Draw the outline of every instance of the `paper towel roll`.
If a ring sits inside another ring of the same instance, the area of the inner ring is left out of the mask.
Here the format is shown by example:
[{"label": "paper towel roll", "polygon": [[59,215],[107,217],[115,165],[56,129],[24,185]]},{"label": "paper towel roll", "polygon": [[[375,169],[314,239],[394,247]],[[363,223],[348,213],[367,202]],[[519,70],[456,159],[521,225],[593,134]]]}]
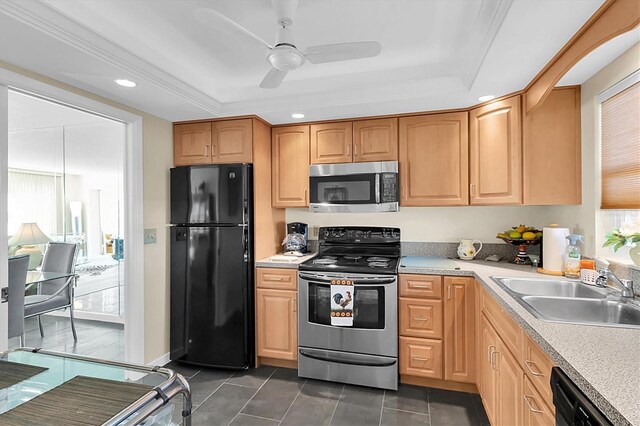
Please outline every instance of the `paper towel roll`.
[{"label": "paper towel roll", "polygon": [[566,237],[570,235],[570,230],[567,228],[560,228],[552,226],[543,228],[543,266],[546,271],[561,273],[564,271],[564,257],[568,241]]}]

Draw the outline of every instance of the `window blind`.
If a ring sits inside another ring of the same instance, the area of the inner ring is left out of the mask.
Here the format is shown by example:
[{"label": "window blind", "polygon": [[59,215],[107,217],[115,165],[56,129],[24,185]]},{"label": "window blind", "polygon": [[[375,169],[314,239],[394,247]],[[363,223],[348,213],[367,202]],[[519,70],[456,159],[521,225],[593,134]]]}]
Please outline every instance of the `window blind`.
[{"label": "window blind", "polygon": [[635,84],[606,100],[601,105],[601,166],[602,188],[601,209],[640,209],[640,82]]}]

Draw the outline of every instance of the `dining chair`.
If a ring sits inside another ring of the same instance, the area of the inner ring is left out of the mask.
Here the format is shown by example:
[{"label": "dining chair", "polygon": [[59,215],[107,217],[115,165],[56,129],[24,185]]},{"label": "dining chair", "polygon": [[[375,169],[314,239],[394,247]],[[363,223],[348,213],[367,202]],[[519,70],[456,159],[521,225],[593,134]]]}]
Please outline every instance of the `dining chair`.
[{"label": "dining chair", "polygon": [[9,257],[8,262],[8,338],[20,337],[20,346],[24,347],[25,343],[24,328],[24,310],[26,280],[30,256],[26,254]]},{"label": "dining chair", "polygon": [[[38,317],[38,321],[41,337],[44,337],[44,333],[41,319],[41,315],[52,311],[69,308],[72,331],[74,339],[77,343],[77,335],[74,322],[74,294],[75,274],[69,277],[40,283],[37,290],[37,294],[25,296],[25,318]],[[66,273],[74,274],[78,248],[77,244],[52,242],[47,245],[44,256],[41,271],[46,272]]]}]

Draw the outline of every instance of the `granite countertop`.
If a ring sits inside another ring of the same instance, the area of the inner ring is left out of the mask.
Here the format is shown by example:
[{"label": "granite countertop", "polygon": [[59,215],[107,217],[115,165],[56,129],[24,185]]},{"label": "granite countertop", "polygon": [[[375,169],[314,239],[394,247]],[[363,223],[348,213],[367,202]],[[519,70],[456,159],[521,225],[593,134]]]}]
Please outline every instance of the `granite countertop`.
[{"label": "granite countertop", "polygon": [[276,268],[293,269],[297,269],[299,264],[307,260],[316,255],[316,253],[310,253],[302,257],[285,256],[280,254],[261,259],[255,262],[255,267],[268,268]]},{"label": "granite countertop", "polygon": [[[515,321],[521,325],[525,331],[576,384],[615,425],[640,425],[640,359],[637,354],[640,349],[640,329],[631,329],[547,322],[534,317],[511,296],[489,277],[496,276],[553,278],[534,272],[530,266],[521,266],[503,262],[492,262],[480,260],[468,261],[454,260],[459,268],[455,270],[407,267],[398,268],[400,273],[474,276]],[[256,262],[256,267],[291,268],[296,269],[300,263],[312,257],[315,253],[292,261],[284,262],[273,256]]]},{"label": "granite countertop", "polygon": [[515,321],[519,323],[525,331],[576,384],[615,425],[640,425],[640,359],[637,354],[640,349],[640,329],[630,329],[547,322],[534,317],[511,296],[489,277],[496,276],[553,278],[548,276],[536,273],[528,266],[519,266],[504,262],[472,261],[457,261],[460,270],[441,270],[417,268],[400,268],[400,273],[408,273],[438,275],[461,275],[474,276]]}]

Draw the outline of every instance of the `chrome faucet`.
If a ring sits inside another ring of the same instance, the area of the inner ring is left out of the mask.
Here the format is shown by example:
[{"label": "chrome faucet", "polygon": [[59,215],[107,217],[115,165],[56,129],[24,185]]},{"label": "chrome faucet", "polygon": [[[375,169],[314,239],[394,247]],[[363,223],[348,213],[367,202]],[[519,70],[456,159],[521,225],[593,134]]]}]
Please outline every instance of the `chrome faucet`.
[{"label": "chrome faucet", "polygon": [[634,298],[633,280],[622,279],[618,278],[614,273],[607,268],[599,269],[599,276],[596,281],[596,285],[600,287],[606,287],[609,280],[615,283],[620,289],[622,298]]}]

